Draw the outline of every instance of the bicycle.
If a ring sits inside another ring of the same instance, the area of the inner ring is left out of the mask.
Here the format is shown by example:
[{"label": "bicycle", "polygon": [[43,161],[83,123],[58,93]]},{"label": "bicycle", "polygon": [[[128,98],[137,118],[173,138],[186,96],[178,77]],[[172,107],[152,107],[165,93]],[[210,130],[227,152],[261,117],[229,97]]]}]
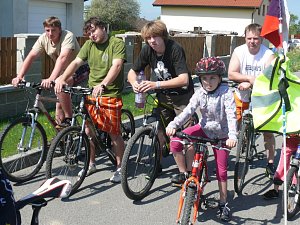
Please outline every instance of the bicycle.
[{"label": "bicycle", "polygon": [[[18,88],[24,88],[27,99],[27,106],[24,115],[14,120],[5,128],[0,137],[0,165],[3,169],[3,172],[10,181],[17,182],[24,182],[29,180],[35,176],[40,170],[46,158],[48,145],[46,132],[42,124],[38,120],[39,115],[45,115],[46,118],[50,125],[56,133],[58,132],[57,123],[55,120],[49,113],[44,105],[44,102],[56,102],[58,101],[56,97],[50,97],[42,96],[42,93],[45,89],[38,83],[21,81],[18,85]],[[34,89],[36,93],[34,102],[32,107],[30,107],[30,98],[32,89]]]},{"label": "bicycle", "polygon": [[[70,126],[60,131],[51,143],[47,157],[46,164],[46,177],[49,178],[55,176],[62,179],[67,179],[71,181],[72,185],[71,195],[75,193],[82,183],[86,176],[88,170],[90,155],[90,145],[89,141],[90,139],[85,132],[85,127],[88,120],[90,125],[90,127],[95,135],[94,142],[96,149],[101,152],[105,152],[112,163],[116,166],[116,160],[115,155],[111,148],[111,141],[109,135],[97,128],[95,124],[93,123],[90,115],[86,107],[86,103],[91,104],[95,104],[95,103],[88,101],[86,97],[92,93],[92,89],[78,86],[76,87],[65,87],[64,91],[73,95],[77,95],[81,96],[78,112],[73,114],[72,122]],[[126,142],[135,132],[135,122],[132,113],[126,109],[122,109],[122,115],[126,117],[126,120],[123,120],[121,126],[122,137]],[[78,176],[78,174],[82,169],[83,171],[82,175]],[[81,124],[77,121],[81,120]]]},{"label": "bicycle", "polygon": [[[182,132],[176,132],[176,136],[182,139],[182,141],[174,140],[181,142],[186,150],[190,145],[194,146],[195,153],[192,165],[192,169],[191,173],[184,183],[181,188],[179,203],[176,221],[177,224],[187,225],[194,224],[197,218],[198,209],[202,204],[207,207],[208,203],[203,193],[205,188],[206,184],[210,182],[208,174],[207,160],[209,155],[207,143],[211,143],[211,147],[215,148],[219,150],[225,150],[229,151],[231,150],[220,146],[224,143],[224,140],[214,139],[207,138],[189,135]],[[192,208],[194,208],[193,214],[191,218]]]},{"label": "bicycle", "polygon": [[[158,134],[159,127],[163,127],[163,137],[166,143],[162,147],[162,155],[166,157],[169,153],[169,138],[165,132],[165,127],[168,125],[165,119],[159,110],[159,108],[163,108],[167,110],[173,111],[173,107],[157,100],[153,95],[147,92],[147,96],[144,109],[143,124],[141,128],[130,138],[125,149],[121,167],[121,172],[122,178],[121,180],[122,188],[127,197],[133,200],[141,200],[147,195],[153,184],[157,176],[160,160],[160,144]],[[192,118],[193,123],[198,123],[199,119],[196,113],[195,113]],[[152,107],[151,114],[147,113],[150,110],[146,107]]]},{"label": "bicycle", "polygon": [[[300,172],[299,168],[300,162],[300,151],[299,147],[295,153],[294,153],[290,163],[290,168],[286,177],[287,187],[286,192],[287,190],[287,219],[291,220],[299,210],[300,208],[300,195],[299,197],[300,191]],[[293,177],[296,181],[296,183],[293,183]],[[284,201],[283,204],[284,206]]]},{"label": "bicycle", "polygon": [[[253,122],[253,118],[251,108],[251,102],[249,108],[244,110],[242,114],[242,118],[239,132],[238,137],[235,166],[234,171],[234,189],[237,194],[241,194],[244,187],[245,179],[247,172],[248,174],[249,166],[255,157],[259,159],[263,159],[263,153],[257,153],[257,146],[255,143],[259,137],[260,133],[255,131]],[[237,84],[231,84],[232,86]]]}]

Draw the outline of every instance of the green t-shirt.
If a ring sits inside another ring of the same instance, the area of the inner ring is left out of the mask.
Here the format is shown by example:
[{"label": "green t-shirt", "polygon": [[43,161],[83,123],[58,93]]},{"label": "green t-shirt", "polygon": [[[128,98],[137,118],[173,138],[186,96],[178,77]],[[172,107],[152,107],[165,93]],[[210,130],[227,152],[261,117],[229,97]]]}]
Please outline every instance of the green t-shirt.
[{"label": "green t-shirt", "polygon": [[[125,47],[124,41],[120,39],[115,37],[110,37],[106,42],[102,44],[98,44],[91,41],[92,40],[87,40],[81,49],[77,56],[83,60],[88,62],[90,69],[90,71],[88,83],[89,87],[93,87],[101,83],[106,76],[112,65],[113,59],[121,59],[126,60]],[[121,97],[122,89],[123,89],[124,81],[123,71],[121,70],[117,77],[112,83],[107,86],[107,90],[102,96],[117,97]]]}]

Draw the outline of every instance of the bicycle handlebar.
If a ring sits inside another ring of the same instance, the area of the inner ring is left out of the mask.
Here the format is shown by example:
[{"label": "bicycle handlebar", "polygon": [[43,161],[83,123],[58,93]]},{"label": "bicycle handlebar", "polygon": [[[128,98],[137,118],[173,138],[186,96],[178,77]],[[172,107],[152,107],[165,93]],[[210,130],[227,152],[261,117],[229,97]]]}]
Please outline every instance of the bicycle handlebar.
[{"label": "bicycle handlebar", "polygon": [[63,86],[63,92],[68,93],[80,95],[88,95],[92,94],[93,88],[89,88],[78,86],[73,87],[69,86]]},{"label": "bicycle handlebar", "polygon": [[[176,132],[175,136],[176,136],[183,139],[191,141],[193,140],[199,142],[203,144],[206,144],[207,142],[211,143],[211,146],[220,150],[224,150],[231,151],[230,149],[222,147],[222,144],[225,143],[224,140],[220,139],[213,139],[201,137],[197,136],[189,135],[183,132]],[[189,143],[184,141],[182,144],[191,144]]]},{"label": "bicycle handlebar", "polygon": [[42,88],[41,83],[32,82],[20,81],[20,83],[18,83],[17,87],[20,88],[30,88],[28,87],[35,88]]}]

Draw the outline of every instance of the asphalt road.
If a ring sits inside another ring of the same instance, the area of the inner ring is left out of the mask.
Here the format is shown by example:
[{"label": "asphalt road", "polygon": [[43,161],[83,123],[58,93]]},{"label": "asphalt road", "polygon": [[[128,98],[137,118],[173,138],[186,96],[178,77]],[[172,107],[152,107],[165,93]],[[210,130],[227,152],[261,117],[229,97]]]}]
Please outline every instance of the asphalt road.
[{"label": "asphalt road", "polygon": [[[168,225],[175,224],[179,194],[179,189],[170,185],[170,176],[177,171],[172,155],[163,159],[163,174],[157,179],[148,196],[140,202],[134,202],[126,197],[122,190],[121,185],[109,183],[109,179],[113,172],[113,168],[106,158],[98,158],[97,173],[86,178],[78,192],[69,198],[64,200],[56,199],[48,203],[46,207],[41,210],[40,215],[40,224],[45,225],[67,225],[71,224],[76,225],[146,225]],[[233,172],[235,156],[235,149],[233,149],[230,156],[228,188],[229,192],[229,202],[232,213],[232,221],[227,224],[284,224],[281,199],[267,201],[262,198],[262,194],[272,187],[272,183],[264,174],[264,167],[267,160],[255,160],[247,176],[246,186],[241,196],[237,196],[234,192],[233,187]],[[20,185],[13,185],[16,200],[38,188],[44,178],[44,167],[39,176],[27,183]],[[197,224],[219,224],[220,222],[215,216],[217,209],[208,208],[210,209],[200,211]],[[208,198],[214,201],[218,198],[217,183],[215,178],[210,172],[212,182],[207,185],[205,191]],[[21,210],[23,224],[29,225],[32,211],[30,205]],[[281,137],[276,137],[277,156],[280,151],[281,141]],[[209,168],[211,172],[214,165],[212,154],[209,158]],[[297,220],[300,216],[299,212],[293,221],[287,224],[296,224]],[[257,140],[259,144],[258,148],[261,152],[263,148],[261,140]]]},{"label": "asphalt road", "polygon": [[[148,196],[140,202],[134,202],[127,198],[123,192],[121,185],[109,183],[109,179],[113,172],[113,168],[109,161],[104,158],[98,158],[97,165],[97,173],[86,178],[77,193],[67,199],[62,200],[56,199],[48,203],[46,207],[41,210],[40,215],[40,224],[43,225],[151,225],[168,225],[175,224],[179,194],[179,189],[170,185],[170,176],[178,171],[177,170],[172,155],[163,159],[163,173],[155,182]],[[233,175],[235,156],[235,149],[230,153],[228,189],[229,193],[228,199],[232,214],[232,220],[227,224],[253,224],[257,225],[268,224],[284,224],[282,204],[282,190],[280,193],[280,199],[265,201],[261,195],[272,187],[272,183],[264,174],[264,168],[266,163],[266,159],[261,160],[255,159],[246,178],[246,185],[241,196],[237,196],[234,192],[233,185]],[[29,182],[19,185],[14,185],[15,198],[18,199],[37,189],[45,178],[45,164],[38,176]],[[217,183],[216,179],[213,175],[212,170],[214,166],[213,157],[211,154],[209,160],[209,168],[212,181],[206,187],[205,191],[207,198],[214,201],[218,198]],[[207,210],[200,210],[198,218],[197,224],[219,224],[220,222],[215,216],[217,209],[208,208]],[[24,225],[29,225],[32,213],[31,207],[28,206],[21,210],[22,220]],[[282,139],[279,135],[276,139],[276,161],[279,157]],[[300,212],[287,224],[299,224]],[[258,151],[264,152],[262,141],[260,138],[257,143],[259,144]]]}]

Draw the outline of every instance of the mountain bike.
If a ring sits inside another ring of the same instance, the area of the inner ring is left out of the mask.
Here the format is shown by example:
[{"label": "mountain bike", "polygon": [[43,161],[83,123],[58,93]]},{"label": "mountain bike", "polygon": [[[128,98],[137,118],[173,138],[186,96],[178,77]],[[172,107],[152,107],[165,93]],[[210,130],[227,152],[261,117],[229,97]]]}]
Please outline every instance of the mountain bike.
[{"label": "mountain bike", "polygon": [[[186,150],[192,145],[195,151],[194,158],[192,165],[192,170],[190,175],[183,184],[181,189],[178,209],[176,221],[177,224],[186,225],[194,224],[197,218],[198,212],[199,207],[203,206],[207,207],[208,203],[204,195],[204,189],[207,183],[210,182],[208,174],[208,170],[207,161],[209,155],[207,143],[211,143],[212,147],[218,150],[224,150],[231,151],[229,149],[222,147],[224,140],[212,139],[194,136],[186,134],[182,132],[176,132],[176,136],[182,139],[182,141],[178,140],[173,140],[181,142]],[[192,214],[192,208],[194,209]]]},{"label": "mountain bike", "polygon": [[[49,113],[44,105],[44,102],[56,102],[58,101],[56,97],[50,97],[42,96],[42,93],[45,89],[38,83],[21,81],[17,87],[25,89],[25,96],[27,99],[27,106],[24,115],[12,121],[3,131],[0,136],[0,165],[3,169],[3,172],[10,181],[19,182],[24,182],[29,180],[37,174],[41,168],[46,158],[48,145],[46,132],[44,128],[45,124],[41,124],[38,120],[39,116],[44,115],[55,132],[58,132],[57,123],[53,117]],[[29,98],[33,96],[32,90],[36,90],[35,99],[32,107],[30,107],[31,102]]]},{"label": "mountain bike", "polygon": [[[157,176],[160,161],[161,149],[164,156],[169,155],[169,137],[165,134],[165,129],[168,124],[159,109],[162,108],[173,111],[173,107],[157,100],[156,97],[147,92],[147,96],[144,109],[143,125],[128,141],[123,157],[121,168],[121,173],[122,177],[121,182],[123,190],[127,197],[133,200],[141,200],[147,195],[153,184]],[[165,141],[165,145],[161,147],[158,136],[158,131],[160,127],[163,128],[162,137]],[[196,112],[191,119],[194,124],[198,123],[199,119]]]},{"label": "mountain bike", "polygon": [[[300,206],[300,172],[299,168],[300,164],[300,150],[299,147],[293,156],[290,163],[290,168],[288,172],[286,180],[287,184],[287,190],[286,188],[287,194],[287,217],[289,220],[292,219],[299,210]],[[296,183],[292,181],[295,179]]]},{"label": "mountain bike", "polygon": [[263,153],[257,153],[257,146],[255,143],[259,137],[260,133],[255,131],[253,122],[253,118],[251,110],[251,102],[249,108],[243,111],[241,124],[238,136],[238,141],[237,146],[235,166],[234,173],[234,189],[237,194],[241,193],[244,187],[245,179],[249,169],[249,164],[252,163],[254,158],[263,159]]},{"label": "mountain bike", "polygon": [[[86,107],[86,104],[96,104],[93,102],[89,101],[86,97],[92,93],[92,89],[78,86],[76,87],[65,87],[64,91],[73,95],[79,95],[81,98],[77,112],[73,114],[72,122],[70,126],[60,131],[51,143],[47,157],[46,164],[46,177],[50,178],[55,176],[61,179],[66,179],[71,181],[72,185],[71,195],[75,193],[85,178],[88,170],[90,155],[90,140],[85,131],[87,122],[95,135],[93,139],[96,149],[101,153],[106,153],[110,161],[116,166],[116,159],[111,147],[112,147],[111,139],[107,133],[102,131],[93,123],[90,115]],[[122,109],[122,115],[123,117],[121,127],[122,137],[126,142],[135,132],[135,122],[132,113],[126,109]],[[79,176],[78,173],[83,169],[83,173]]]}]

